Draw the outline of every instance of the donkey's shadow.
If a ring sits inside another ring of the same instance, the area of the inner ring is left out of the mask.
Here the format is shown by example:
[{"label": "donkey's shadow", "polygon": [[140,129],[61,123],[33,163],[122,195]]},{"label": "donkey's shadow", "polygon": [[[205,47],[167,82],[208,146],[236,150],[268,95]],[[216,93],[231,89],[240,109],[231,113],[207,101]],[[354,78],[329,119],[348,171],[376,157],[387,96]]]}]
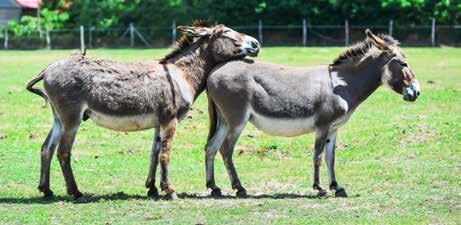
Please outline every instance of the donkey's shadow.
[{"label": "donkey's shadow", "polygon": [[[271,194],[253,195],[249,195],[244,198],[228,195],[224,195],[220,197],[214,197],[207,195],[200,195],[192,193],[179,193],[178,195],[179,199],[201,199],[228,200],[233,199],[237,200],[242,199],[306,199],[318,199],[319,197],[315,195],[305,195],[289,193]],[[95,203],[100,201],[131,200],[142,200],[163,201],[162,196],[158,198],[152,198],[145,195],[128,194],[121,192],[102,195],[85,194],[84,198],[86,203]],[[0,198],[0,204],[4,203],[9,204],[50,204],[58,202],[76,202],[72,196],[56,196],[45,198],[38,196],[37,197],[23,198],[20,197],[16,198],[11,197],[9,198]],[[329,196],[325,197],[328,198]]]}]

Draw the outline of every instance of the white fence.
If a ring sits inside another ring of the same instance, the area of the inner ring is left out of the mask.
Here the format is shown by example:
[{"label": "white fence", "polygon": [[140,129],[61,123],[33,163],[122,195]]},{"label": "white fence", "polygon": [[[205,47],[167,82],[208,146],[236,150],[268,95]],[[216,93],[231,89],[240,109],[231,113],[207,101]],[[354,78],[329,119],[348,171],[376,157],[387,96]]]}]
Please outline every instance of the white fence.
[{"label": "white fence", "polygon": [[[461,25],[437,25],[434,18],[428,25],[397,25],[391,20],[387,25],[357,25],[351,24],[346,20],[344,24],[334,25],[312,25],[305,19],[298,25],[265,25],[261,19],[255,25],[239,26],[233,26],[234,29],[258,38],[261,44],[265,46],[337,46],[348,45],[353,42],[363,39],[364,35],[363,31],[368,27],[376,33],[388,33],[407,46],[437,46],[442,45],[461,46]],[[177,37],[175,20],[170,27],[138,27],[132,23],[127,27],[103,29],[81,26],[76,29],[47,30],[42,37],[38,35],[23,37],[13,36],[5,27],[0,38],[5,49],[31,49],[46,48],[51,49],[74,48],[139,48],[166,47],[174,43]]]}]

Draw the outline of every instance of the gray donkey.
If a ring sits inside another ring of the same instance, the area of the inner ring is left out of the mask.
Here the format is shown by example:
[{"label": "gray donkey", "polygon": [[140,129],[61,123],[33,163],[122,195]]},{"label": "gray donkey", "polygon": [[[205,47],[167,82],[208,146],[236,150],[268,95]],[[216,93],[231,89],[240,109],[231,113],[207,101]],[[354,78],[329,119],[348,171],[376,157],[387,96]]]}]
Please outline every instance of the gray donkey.
[{"label": "gray donkey", "polygon": [[[54,119],[54,123],[41,149],[41,171],[39,189],[46,197],[54,195],[50,188],[50,163],[55,149],[59,142],[57,154],[65,180],[68,194],[74,196],[77,201],[84,201],[75,181],[71,166],[71,151],[77,131],[81,122],[89,118],[99,125],[111,129],[121,131],[134,131],[155,128],[155,135],[152,148],[151,163],[146,184],[149,196],[157,197],[158,193],[155,183],[156,169],[160,158],[161,170],[160,188],[166,192],[166,199],[173,199],[177,197],[168,179],[168,170],[173,138],[177,124],[186,114],[195,100],[204,89],[208,75],[217,64],[248,56],[256,56],[259,51],[259,44],[254,38],[237,32],[223,25],[211,27],[202,22],[190,26],[181,26],[177,28],[185,35],[179,40],[177,48],[161,60],[144,63],[126,63],[87,58],[83,55],[69,57],[51,64],[26,86],[28,90],[50,100]],[[44,81],[45,93],[33,87],[40,79]]]},{"label": "gray donkey", "polygon": [[334,170],[335,156],[335,145],[337,129],[346,123],[356,108],[382,84],[388,85],[396,92],[403,95],[405,101],[415,101],[419,94],[419,84],[407,63],[406,57],[400,48],[398,42],[388,35],[374,35],[370,30],[366,30],[366,39],[347,49],[330,65],[302,68],[295,68],[249,60],[242,60],[226,63],[210,75],[207,82],[207,91],[209,99],[209,110],[211,125],[206,148],[206,186],[212,190],[211,196],[220,196],[222,191],[215,185],[213,160],[219,148],[230,177],[233,189],[237,189],[237,196],[246,196],[246,190],[242,187],[233,164],[232,155],[236,143],[248,120],[263,132],[277,136],[295,136],[315,131],[316,135],[313,162],[314,167],[313,188],[319,191],[318,196],[327,194],[320,184],[319,175],[323,151],[329,174],[330,189],[335,190],[335,196],[347,197],[346,190],[337,183]]}]

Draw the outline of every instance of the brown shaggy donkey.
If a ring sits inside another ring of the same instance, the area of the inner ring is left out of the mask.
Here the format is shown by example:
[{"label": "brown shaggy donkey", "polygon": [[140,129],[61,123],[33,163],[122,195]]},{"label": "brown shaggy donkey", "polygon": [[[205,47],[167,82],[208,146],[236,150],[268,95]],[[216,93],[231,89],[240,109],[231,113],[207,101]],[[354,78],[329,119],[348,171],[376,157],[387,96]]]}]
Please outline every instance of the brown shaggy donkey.
[{"label": "brown shaggy donkey", "polygon": [[[99,59],[92,59],[82,55],[69,57],[51,64],[26,86],[28,90],[43,97],[50,102],[54,118],[54,123],[41,149],[41,171],[39,189],[47,197],[54,195],[50,188],[50,163],[55,149],[59,142],[57,154],[65,180],[68,194],[74,196],[77,201],[85,201],[75,181],[71,166],[71,151],[80,123],[89,118],[99,125],[111,129],[121,131],[136,131],[155,128],[155,135],[152,148],[151,163],[146,185],[150,197],[159,197],[155,182],[156,169],[160,158],[161,170],[160,188],[166,193],[165,199],[176,199],[177,197],[168,179],[168,170],[173,138],[178,121],[184,118],[194,101],[204,89],[208,75],[218,64],[247,56],[256,56],[259,51],[259,44],[254,38],[237,32],[223,25],[211,27],[202,23],[197,23],[192,26],[183,26],[177,27],[184,35],[180,40],[176,49],[161,60],[148,63],[125,63]],[[45,93],[33,87],[39,80],[44,80]]]}]

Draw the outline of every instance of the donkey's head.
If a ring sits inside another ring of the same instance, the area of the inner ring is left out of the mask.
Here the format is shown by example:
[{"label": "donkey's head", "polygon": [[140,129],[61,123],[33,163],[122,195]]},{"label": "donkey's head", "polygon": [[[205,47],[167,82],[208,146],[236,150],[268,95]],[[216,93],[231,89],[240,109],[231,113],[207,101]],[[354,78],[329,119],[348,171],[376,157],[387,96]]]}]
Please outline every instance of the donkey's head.
[{"label": "donkey's head", "polygon": [[193,37],[197,42],[201,40],[207,42],[207,47],[206,51],[209,51],[209,53],[216,62],[222,62],[245,57],[246,56],[250,56],[254,57],[258,55],[260,48],[259,42],[252,37],[235,31],[221,24],[214,27],[196,26],[179,26],[178,30],[189,37]]},{"label": "donkey's head", "polygon": [[386,64],[384,65],[381,77],[382,82],[398,93],[402,94],[405,101],[415,101],[420,94],[420,88],[419,83],[411,69],[407,61],[406,56],[401,49],[398,42],[390,36],[384,35],[375,35],[367,28],[366,33],[367,37],[373,45],[382,51],[382,56]]}]

